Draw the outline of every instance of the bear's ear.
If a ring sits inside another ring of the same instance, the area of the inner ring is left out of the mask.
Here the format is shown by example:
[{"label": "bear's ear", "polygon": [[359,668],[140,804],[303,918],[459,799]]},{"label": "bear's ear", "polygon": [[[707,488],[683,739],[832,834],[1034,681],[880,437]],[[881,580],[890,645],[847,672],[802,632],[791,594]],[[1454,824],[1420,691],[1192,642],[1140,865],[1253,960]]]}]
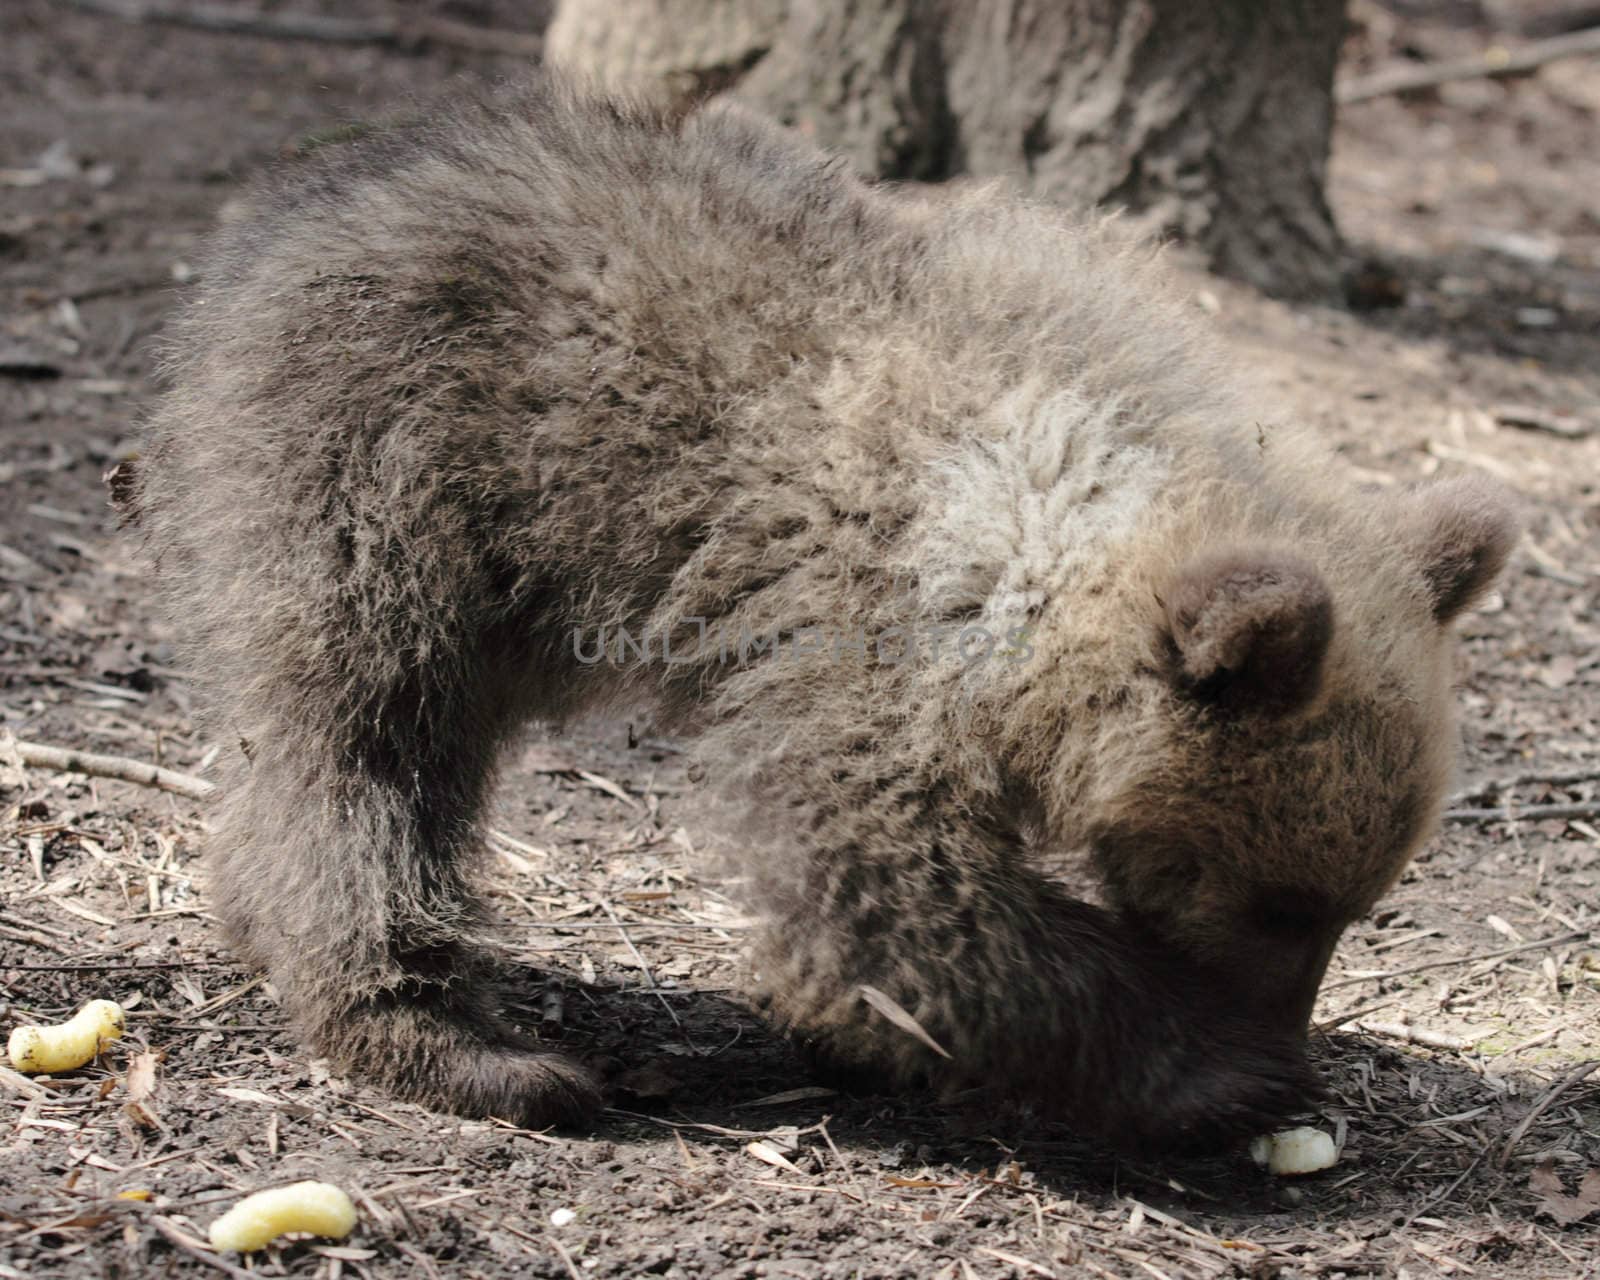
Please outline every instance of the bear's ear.
[{"label": "bear's ear", "polygon": [[1312,700],[1320,687],[1322,667],[1334,626],[1332,596],[1314,567],[1288,554],[1264,551],[1240,551],[1196,559],[1184,568],[1165,596],[1165,611],[1178,661],[1177,681],[1190,696],[1232,711],[1280,716],[1298,710]]},{"label": "bear's ear", "polygon": [[1475,477],[1461,477],[1434,483],[1415,495],[1411,522],[1435,619],[1444,624],[1459,615],[1489,588],[1502,569],[1521,532],[1504,491],[1491,482]]}]

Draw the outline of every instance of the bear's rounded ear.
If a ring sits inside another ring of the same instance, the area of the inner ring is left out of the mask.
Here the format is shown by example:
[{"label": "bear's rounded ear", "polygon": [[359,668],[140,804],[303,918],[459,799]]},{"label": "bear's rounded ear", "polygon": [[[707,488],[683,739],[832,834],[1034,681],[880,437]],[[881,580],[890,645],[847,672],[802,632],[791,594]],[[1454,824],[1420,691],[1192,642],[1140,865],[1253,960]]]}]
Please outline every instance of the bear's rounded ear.
[{"label": "bear's rounded ear", "polygon": [[1177,657],[1177,681],[1189,696],[1231,711],[1281,716],[1302,708],[1316,696],[1334,623],[1332,596],[1316,569],[1291,555],[1266,551],[1239,551],[1200,558],[1187,564],[1165,595],[1164,605]]},{"label": "bear's rounded ear", "polygon": [[1416,492],[1410,520],[1435,618],[1442,624],[1456,617],[1486,592],[1501,571],[1521,531],[1504,489],[1479,477],[1461,477],[1438,482]]}]

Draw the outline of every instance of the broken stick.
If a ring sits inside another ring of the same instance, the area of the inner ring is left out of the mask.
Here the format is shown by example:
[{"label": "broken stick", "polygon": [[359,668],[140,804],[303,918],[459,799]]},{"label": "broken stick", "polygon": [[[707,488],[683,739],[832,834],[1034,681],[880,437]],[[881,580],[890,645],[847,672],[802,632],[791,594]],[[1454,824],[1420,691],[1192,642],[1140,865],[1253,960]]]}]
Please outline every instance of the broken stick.
[{"label": "broken stick", "polygon": [[1335,87],[1335,99],[1340,106],[1374,98],[1434,88],[1446,83],[1475,78],[1499,78],[1529,73],[1548,63],[1562,58],[1600,52],[1600,26],[1532,43],[1510,51],[1495,46],[1474,57],[1431,64],[1390,66],[1368,75],[1347,80]]},{"label": "broken stick", "polygon": [[[215,792],[215,785],[203,779],[131,758],[90,753],[23,741],[12,741],[9,745],[24,766],[67,772],[78,772],[89,776],[113,779],[157,788],[194,799],[206,799]],[[0,742],[0,753],[7,753],[7,744]]]}]

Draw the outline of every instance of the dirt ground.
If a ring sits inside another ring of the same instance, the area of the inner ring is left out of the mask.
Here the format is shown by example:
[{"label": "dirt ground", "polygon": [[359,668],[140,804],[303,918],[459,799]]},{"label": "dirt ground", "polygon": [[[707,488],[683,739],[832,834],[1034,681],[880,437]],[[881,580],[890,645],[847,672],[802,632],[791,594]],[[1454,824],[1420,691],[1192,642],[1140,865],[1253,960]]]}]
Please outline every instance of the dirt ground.
[{"label": "dirt ground", "polygon": [[[1317,1122],[1343,1139],[1337,1166],[1291,1186],[1234,1157],[1160,1165],[1121,1161],[1023,1113],[914,1097],[845,1097],[820,1088],[737,994],[744,921],[735,890],[697,865],[697,803],[675,747],[619,723],[531,741],[509,771],[496,814],[492,879],[508,968],[523,971],[515,1017],[605,1069],[614,1104],[584,1133],[544,1134],[443,1118],[334,1080],[287,1036],[270,990],[229,958],[206,908],[201,805],[150,789],[16,765],[3,736],[127,755],[203,774],[216,747],[189,728],[189,698],[130,545],[116,533],[99,483],[157,384],[151,340],[183,288],[197,241],[246,174],[455,79],[515,75],[517,56],[282,39],[123,23],[50,0],[6,0],[0,19],[0,876],[0,1026],[65,1016],[88,998],[114,997],[130,1011],[128,1038],[91,1067],[42,1083],[0,1073],[0,1276],[602,1277],[1407,1276],[1600,1277],[1600,1071],[1600,864],[1600,58],[1563,60],[1533,75],[1351,105],[1339,120],[1330,194],[1379,310],[1292,309],[1197,273],[1185,282],[1260,383],[1263,418],[1309,420],[1378,484],[1482,468],[1521,494],[1530,530],[1499,593],[1462,625],[1463,779],[1455,815],[1380,909],[1349,932],[1328,975],[1314,1041],[1333,1094]],[[362,1222],[343,1244],[293,1243],[245,1261],[205,1250],[205,1226],[241,1192],[310,1176],[349,1188]],[[1467,3],[1378,6],[1358,1],[1345,70],[1469,53],[1496,38]],[[465,22],[537,30],[527,6],[462,2],[435,12]],[[323,9],[368,18],[386,11],[374,1]]]}]

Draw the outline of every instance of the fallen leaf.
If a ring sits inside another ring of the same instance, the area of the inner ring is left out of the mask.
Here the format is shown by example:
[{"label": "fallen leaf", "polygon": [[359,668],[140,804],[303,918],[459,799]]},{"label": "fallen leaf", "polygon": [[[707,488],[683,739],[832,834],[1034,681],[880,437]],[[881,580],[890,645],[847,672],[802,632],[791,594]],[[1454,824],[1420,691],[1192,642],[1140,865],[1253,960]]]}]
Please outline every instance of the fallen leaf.
[{"label": "fallen leaf", "polygon": [[280,1105],[280,1100],[258,1091],[240,1087],[225,1087],[217,1089],[217,1093],[234,1100],[276,1106]]},{"label": "fallen leaf", "polygon": [[123,1106],[122,1111],[132,1123],[140,1128],[150,1130],[158,1130],[162,1127],[158,1115],[148,1102],[127,1101]]},{"label": "fallen leaf", "polygon": [[1486,917],[1486,924],[1493,930],[1515,943],[1519,944],[1525,940],[1518,930],[1503,918],[1497,915],[1492,914]]},{"label": "fallen leaf", "polygon": [[911,1035],[945,1059],[950,1059],[952,1055],[929,1034],[914,1017],[884,992],[868,984],[861,984],[858,989],[862,1000],[900,1029]]},{"label": "fallen leaf", "polygon": [[761,1097],[746,1103],[737,1104],[737,1106],[752,1108],[784,1105],[799,1102],[834,1097],[838,1092],[834,1089],[822,1086],[804,1086]]},{"label": "fallen leaf", "polygon": [[1546,1161],[1535,1167],[1530,1176],[1529,1187],[1539,1198],[1537,1211],[1545,1213],[1563,1227],[1579,1221],[1600,1210],[1600,1169],[1591,1168],[1585,1173],[1576,1195],[1567,1195],[1552,1161]]},{"label": "fallen leaf", "polygon": [[791,1162],[775,1147],[765,1141],[757,1140],[749,1143],[746,1148],[748,1153],[767,1164],[803,1176],[804,1172]]},{"label": "fallen leaf", "polygon": [[159,1053],[146,1051],[134,1055],[130,1060],[124,1082],[127,1098],[122,1111],[134,1125],[144,1129],[158,1129],[162,1126],[153,1099],[158,1083],[158,1068],[161,1058]]},{"label": "fallen leaf", "polygon": [[1579,664],[1576,658],[1570,655],[1559,655],[1548,662],[1537,674],[1540,682],[1550,689],[1561,689],[1570,683],[1577,673]]},{"label": "fallen leaf", "polygon": [[610,779],[583,769],[577,769],[576,776],[589,786],[613,797],[633,808],[639,808],[639,803],[619,785]]}]

